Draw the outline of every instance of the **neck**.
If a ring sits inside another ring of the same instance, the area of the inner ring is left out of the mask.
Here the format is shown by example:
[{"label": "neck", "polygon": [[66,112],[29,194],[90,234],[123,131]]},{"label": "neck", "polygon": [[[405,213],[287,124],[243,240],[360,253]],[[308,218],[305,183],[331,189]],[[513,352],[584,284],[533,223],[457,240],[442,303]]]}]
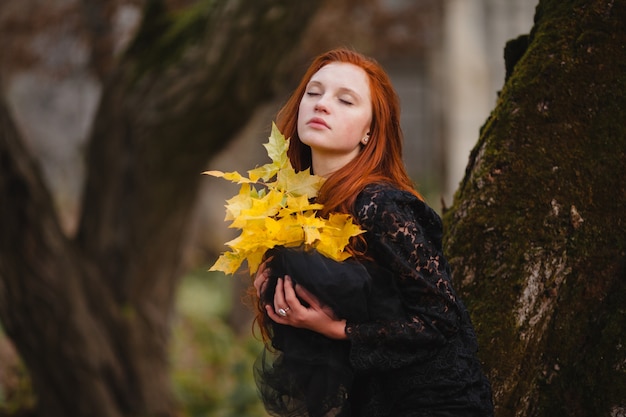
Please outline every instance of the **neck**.
[{"label": "neck", "polygon": [[312,154],[312,162],[313,174],[326,178],[343,167],[358,155],[358,150],[353,154],[343,154],[339,155],[335,154],[320,154],[313,151]]}]

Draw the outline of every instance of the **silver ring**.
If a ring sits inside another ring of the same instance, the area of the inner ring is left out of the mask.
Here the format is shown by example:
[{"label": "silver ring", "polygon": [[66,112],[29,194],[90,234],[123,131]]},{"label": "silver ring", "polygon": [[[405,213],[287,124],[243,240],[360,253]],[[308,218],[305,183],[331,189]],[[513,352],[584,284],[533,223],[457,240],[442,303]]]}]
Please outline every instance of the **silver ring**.
[{"label": "silver ring", "polygon": [[283,309],[283,308],[278,309],[277,312],[280,316],[285,317],[287,316],[287,312],[291,309],[288,307]]}]

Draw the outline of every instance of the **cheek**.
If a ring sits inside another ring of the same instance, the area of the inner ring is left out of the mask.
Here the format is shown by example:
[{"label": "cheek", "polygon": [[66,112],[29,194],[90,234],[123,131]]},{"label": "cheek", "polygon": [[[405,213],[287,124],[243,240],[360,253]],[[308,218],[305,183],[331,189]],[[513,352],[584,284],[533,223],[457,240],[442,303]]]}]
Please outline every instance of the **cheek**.
[{"label": "cheek", "polygon": [[299,107],[298,110],[297,122],[297,126],[298,132],[301,128],[301,127],[305,122],[305,105],[301,102]]},{"label": "cheek", "polygon": [[365,134],[370,131],[371,118],[364,116],[355,117],[350,124],[348,128],[352,136],[358,137],[359,142]]},{"label": "cheek", "polygon": [[350,124],[346,124],[343,129],[341,133],[342,140],[345,146],[351,148],[359,144],[363,136],[361,127],[361,124],[352,123]]}]

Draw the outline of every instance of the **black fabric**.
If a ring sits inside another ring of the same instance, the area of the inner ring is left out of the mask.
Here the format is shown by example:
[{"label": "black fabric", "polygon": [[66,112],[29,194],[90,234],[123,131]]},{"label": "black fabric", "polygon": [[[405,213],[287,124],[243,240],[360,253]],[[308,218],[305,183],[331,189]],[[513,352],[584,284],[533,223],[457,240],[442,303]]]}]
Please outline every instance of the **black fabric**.
[{"label": "black fabric", "polygon": [[273,361],[266,356],[257,366],[257,381],[268,411],[274,416],[351,416],[356,417],[493,416],[490,385],[484,376],[476,356],[477,342],[467,310],[452,288],[449,265],[442,251],[442,223],[437,213],[412,194],[384,184],[372,184],[357,197],[354,215],[365,232],[368,261],[333,262],[314,252],[279,248],[273,252],[272,279],[263,300],[272,303],[276,278],[288,274],[300,285],[304,286],[348,322],[346,329],[348,341],[334,341],[309,331],[272,324]]},{"label": "black fabric", "polygon": [[[345,341],[332,340],[312,331],[286,326],[267,320],[273,349],[266,349],[255,364],[255,379],[268,414],[276,416],[309,416],[313,417],[330,416],[346,417],[351,415],[348,393],[352,388],[354,375],[348,359],[349,343]],[[336,262],[312,250],[278,247],[268,251],[266,257],[273,257],[268,266],[271,271],[267,289],[259,302],[272,305],[277,279],[288,274],[296,285],[301,285],[314,294],[340,318],[358,321],[367,321],[367,297],[369,293],[370,277],[364,266],[353,260]]]}]

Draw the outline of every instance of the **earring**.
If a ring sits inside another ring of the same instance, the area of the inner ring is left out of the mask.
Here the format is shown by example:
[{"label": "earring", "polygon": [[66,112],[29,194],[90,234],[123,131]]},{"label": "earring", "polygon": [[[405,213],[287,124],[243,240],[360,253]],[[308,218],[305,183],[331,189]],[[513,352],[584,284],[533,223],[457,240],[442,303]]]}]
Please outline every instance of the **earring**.
[{"label": "earring", "polygon": [[369,135],[366,135],[362,140],[363,145],[366,145],[368,143],[369,139]]}]

